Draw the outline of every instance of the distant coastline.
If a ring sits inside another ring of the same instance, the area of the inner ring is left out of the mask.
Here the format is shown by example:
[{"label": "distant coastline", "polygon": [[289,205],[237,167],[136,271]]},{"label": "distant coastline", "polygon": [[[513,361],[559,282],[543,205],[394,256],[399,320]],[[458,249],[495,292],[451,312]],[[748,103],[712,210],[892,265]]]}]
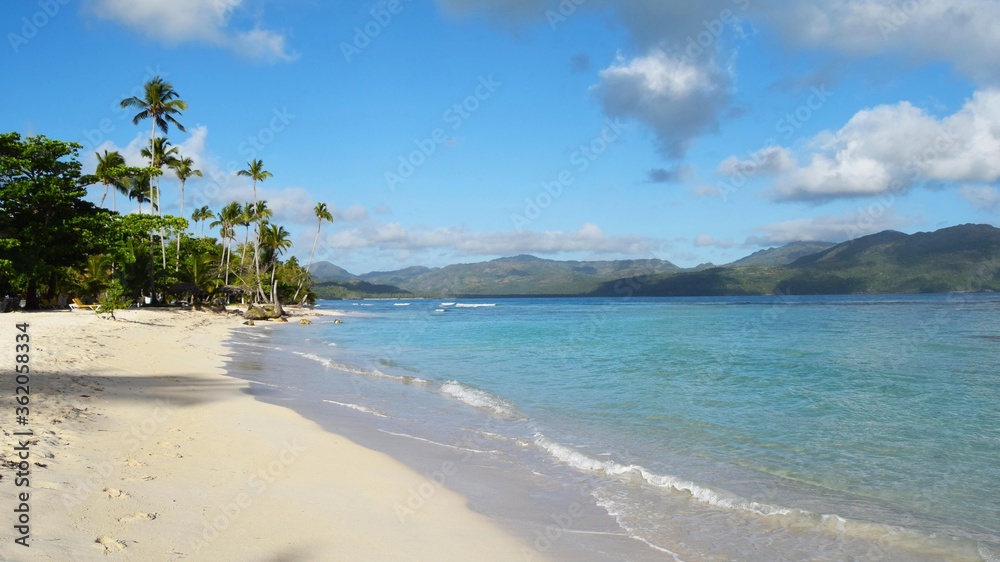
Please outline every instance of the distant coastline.
[{"label": "distant coastline", "polygon": [[894,231],[886,231],[837,244],[800,242],[758,252],[724,266],[705,264],[687,270],[661,259],[590,262],[546,260],[532,256],[516,256],[479,263],[451,265],[443,268],[412,267],[392,272],[377,272],[356,276],[328,262],[316,263],[311,270],[319,299],[395,298],[492,298],[673,296],[677,297],[953,293],[1000,292],[1000,229],[991,226],[966,224],[930,232],[909,235]]}]

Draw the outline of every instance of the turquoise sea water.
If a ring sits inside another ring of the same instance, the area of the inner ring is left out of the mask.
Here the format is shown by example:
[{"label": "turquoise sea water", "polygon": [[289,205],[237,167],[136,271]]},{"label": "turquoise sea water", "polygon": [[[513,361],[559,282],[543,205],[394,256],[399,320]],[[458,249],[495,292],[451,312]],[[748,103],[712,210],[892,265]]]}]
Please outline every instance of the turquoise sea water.
[{"label": "turquoise sea water", "polygon": [[[319,307],[349,311],[343,324],[319,323],[311,327],[284,326],[244,333],[233,346],[252,361],[234,365],[234,372],[279,393],[288,405],[311,403],[310,416],[353,416],[356,423],[385,436],[463,452],[476,466],[517,467],[504,472],[528,485],[527,504],[556,514],[572,498],[585,497],[608,523],[603,532],[631,537],[620,559],[741,560],[999,560],[1000,552],[1000,297],[988,295],[648,299],[546,299],[324,302]],[[486,499],[481,510],[509,519],[501,498]],[[616,559],[613,546],[593,549],[593,559]],[[552,517],[568,533],[568,518]]]}]

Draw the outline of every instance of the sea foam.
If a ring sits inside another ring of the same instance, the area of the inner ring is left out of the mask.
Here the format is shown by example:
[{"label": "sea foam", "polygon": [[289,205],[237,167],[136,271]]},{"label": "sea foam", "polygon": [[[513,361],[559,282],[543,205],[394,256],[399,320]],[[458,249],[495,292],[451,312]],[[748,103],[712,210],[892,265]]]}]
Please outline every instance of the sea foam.
[{"label": "sea foam", "polygon": [[488,410],[497,415],[504,418],[519,418],[523,417],[517,411],[512,404],[487,392],[466,386],[456,381],[448,381],[441,386],[441,392],[472,406]]},{"label": "sea foam", "polygon": [[713,489],[675,476],[657,474],[640,465],[624,465],[611,460],[601,460],[593,458],[572,448],[550,440],[540,433],[535,434],[535,443],[557,460],[579,469],[614,476],[619,476],[631,473],[638,474],[648,485],[688,493],[696,501],[723,508],[754,513],[763,516],[798,514],[811,515],[808,512],[752,501],[727,491]]},{"label": "sea foam", "polygon": [[324,402],[337,405],[358,411],[382,418],[388,418],[388,416],[382,413],[358,404],[347,403],[331,400],[322,400]]}]

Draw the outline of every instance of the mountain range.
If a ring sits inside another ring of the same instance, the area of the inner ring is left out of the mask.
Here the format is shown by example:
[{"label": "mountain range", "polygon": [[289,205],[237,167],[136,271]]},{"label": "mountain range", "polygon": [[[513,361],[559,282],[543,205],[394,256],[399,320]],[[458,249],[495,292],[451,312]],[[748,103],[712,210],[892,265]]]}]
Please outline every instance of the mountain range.
[{"label": "mountain range", "polygon": [[660,259],[601,261],[558,261],[523,255],[473,263],[434,268],[415,266],[399,270],[354,275],[329,262],[318,262],[310,268],[319,298],[405,297],[424,296],[612,296],[616,295],[675,296],[960,292],[1000,290],[1000,229],[987,225],[966,224],[927,233],[906,234],[895,231],[886,231],[838,244],[819,242],[795,242],[779,247],[762,250],[724,266],[705,264],[687,270]]}]

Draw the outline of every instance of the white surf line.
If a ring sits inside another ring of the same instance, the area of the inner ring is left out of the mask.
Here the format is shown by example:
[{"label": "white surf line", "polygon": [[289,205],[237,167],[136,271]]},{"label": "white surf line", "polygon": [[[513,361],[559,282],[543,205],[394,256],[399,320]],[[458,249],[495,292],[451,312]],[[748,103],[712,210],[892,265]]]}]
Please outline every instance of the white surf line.
[{"label": "white surf line", "polygon": [[332,400],[324,399],[323,402],[337,405],[379,417],[384,418],[388,418],[388,416],[379,412],[361,405],[349,403],[340,402]]},{"label": "white surf line", "polygon": [[427,439],[407,434],[393,432],[379,428],[378,431],[388,434],[396,436],[408,438],[447,448],[483,454],[494,453],[500,453],[496,450],[491,450],[487,451],[468,448],[441,443]]}]

